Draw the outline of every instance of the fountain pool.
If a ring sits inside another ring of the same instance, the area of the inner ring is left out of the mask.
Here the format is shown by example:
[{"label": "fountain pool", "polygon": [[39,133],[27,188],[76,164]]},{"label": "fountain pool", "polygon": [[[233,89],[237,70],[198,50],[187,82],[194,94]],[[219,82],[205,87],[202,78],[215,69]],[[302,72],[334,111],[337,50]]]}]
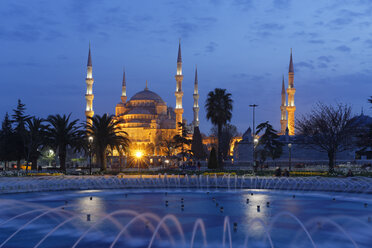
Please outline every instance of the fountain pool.
[{"label": "fountain pool", "polygon": [[149,188],[145,189],[116,189],[63,191],[4,194],[0,195],[0,247],[24,248],[31,247],[194,247],[371,247],[372,239],[372,200],[370,194],[315,192],[307,192],[261,189],[195,189],[176,188],[160,189]]}]

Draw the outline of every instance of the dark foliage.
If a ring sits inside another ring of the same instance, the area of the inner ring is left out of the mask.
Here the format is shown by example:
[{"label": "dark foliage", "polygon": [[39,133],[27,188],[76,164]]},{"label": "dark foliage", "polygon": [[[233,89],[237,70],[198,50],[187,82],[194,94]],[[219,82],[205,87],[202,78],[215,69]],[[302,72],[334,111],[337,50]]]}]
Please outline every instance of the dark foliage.
[{"label": "dark foliage", "polygon": [[194,127],[194,131],[192,140],[191,149],[196,159],[201,160],[206,158],[206,155],[202,141],[202,138],[199,127]]},{"label": "dark foliage", "polygon": [[208,164],[208,169],[216,169],[218,168],[218,164],[216,152],[215,148],[213,147],[209,155]]},{"label": "dark foliage", "polygon": [[25,104],[22,103],[19,99],[18,102],[16,109],[13,110],[12,121],[15,127],[14,128],[14,142],[13,147],[17,162],[17,169],[20,169],[20,163],[22,159],[25,159],[26,155],[25,145],[26,127],[25,129],[26,122],[29,118],[29,116],[25,115]]},{"label": "dark foliage", "polygon": [[[237,129],[237,127],[231,124],[224,124],[221,131],[221,139],[220,143],[221,147],[221,152],[223,159],[227,159],[228,155],[229,157],[229,152],[232,138],[233,138],[239,135]],[[212,135],[218,137],[218,130],[217,126],[214,126],[211,130]]]},{"label": "dark foliage", "polygon": [[47,135],[48,139],[47,142],[52,149],[58,154],[60,163],[60,167],[63,172],[67,171],[66,170],[66,156],[68,147],[75,148],[79,146],[81,141],[82,133],[77,124],[78,123],[78,119],[70,121],[71,114],[62,116],[58,114],[56,115],[51,115],[47,118],[47,122],[50,124],[47,130]]},{"label": "dark foliage", "polygon": [[6,162],[5,163],[5,167],[7,167],[8,162],[12,161],[17,159],[14,148],[15,146],[15,135],[14,130],[13,130],[11,121],[9,118],[9,116],[7,112],[2,123],[2,127],[0,131],[0,161]]},{"label": "dark foliage", "polygon": [[[87,141],[89,136],[93,138],[92,149],[96,156],[98,164],[102,165],[100,170],[105,171],[107,167],[107,160],[106,158],[108,149],[115,149],[124,151],[128,149],[129,143],[128,134],[120,129],[120,125],[119,127],[120,122],[115,119],[113,115],[104,114],[103,116],[97,115],[89,119],[92,121],[86,123],[86,139]],[[119,148],[121,144],[121,149]]]},{"label": "dark foliage", "polygon": [[351,108],[347,105],[339,104],[335,106],[330,105],[328,106],[321,103],[318,103],[311,113],[305,116],[302,116],[297,122],[297,128],[303,137],[303,144],[317,150],[328,153],[329,163],[329,171],[333,173],[334,167],[334,162],[336,153],[350,149],[354,146],[352,139],[355,134],[356,124],[352,119]]},{"label": "dark foliage", "polygon": [[267,157],[269,157],[274,160],[280,157],[282,153],[282,149],[284,144],[282,143],[278,140],[279,136],[277,135],[277,131],[267,122],[266,122],[259,124],[257,127],[256,135],[262,133],[258,142],[256,150],[260,158],[261,166],[264,161],[265,161]]},{"label": "dark foliage", "polygon": [[189,133],[186,127],[185,123],[183,123],[179,122],[178,125],[181,129],[181,135],[178,134],[173,137],[173,139],[176,149],[181,149],[180,155],[181,153],[182,157],[182,161],[184,161],[185,156],[189,153],[185,146],[191,144],[191,140],[187,139],[187,137]]},{"label": "dark foliage", "polygon": [[217,157],[218,159],[218,163],[222,168],[222,161],[223,157],[222,152],[222,128],[226,123],[230,121],[232,117],[233,104],[233,100],[231,98],[231,93],[226,93],[226,89],[217,88],[213,91],[210,91],[207,97],[206,104],[207,120],[211,120],[212,124],[217,125],[218,149]]}]

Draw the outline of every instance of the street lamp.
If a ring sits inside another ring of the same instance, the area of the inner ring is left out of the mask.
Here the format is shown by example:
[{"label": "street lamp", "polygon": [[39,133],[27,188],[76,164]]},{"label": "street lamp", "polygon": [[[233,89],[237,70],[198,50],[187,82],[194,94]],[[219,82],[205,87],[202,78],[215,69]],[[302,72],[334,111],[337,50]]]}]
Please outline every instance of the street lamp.
[{"label": "street lamp", "polygon": [[143,155],[142,151],[137,151],[135,155],[137,159],[138,171],[139,172],[140,171],[139,168],[139,161],[142,157]]},{"label": "street lamp", "polygon": [[289,152],[289,171],[291,171],[291,152],[292,144],[290,143],[288,144]]},{"label": "street lamp", "polygon": [[94,137],[90,136],[88,138],[88,142],[89,160],[90,160],[89,165],[89,174],[92,175],[92,150],[93,138]]}]

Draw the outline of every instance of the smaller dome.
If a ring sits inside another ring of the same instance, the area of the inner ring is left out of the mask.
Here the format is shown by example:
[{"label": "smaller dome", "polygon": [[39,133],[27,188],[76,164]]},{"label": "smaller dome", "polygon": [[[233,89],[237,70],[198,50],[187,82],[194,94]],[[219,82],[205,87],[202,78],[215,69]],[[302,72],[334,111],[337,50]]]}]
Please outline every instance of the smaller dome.
[{"label": "smaller dome", "polygon": [[120,107],[125,107],[124,103],[120,102],[115,106]]}]

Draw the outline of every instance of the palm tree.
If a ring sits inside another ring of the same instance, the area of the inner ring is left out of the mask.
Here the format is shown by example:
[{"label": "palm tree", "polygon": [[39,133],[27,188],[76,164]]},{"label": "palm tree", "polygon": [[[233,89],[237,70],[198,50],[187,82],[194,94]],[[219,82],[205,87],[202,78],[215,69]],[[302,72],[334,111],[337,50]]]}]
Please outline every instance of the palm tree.
[{"label": "palm tree", "polygon": [[50,124],[47,131],[48,145],[58,152],[60,163],[60,167],[63,172],[66,172],[66,156],[68,147],[74,148],[78,146],[81,142],[80,141],[82,137],[80,128],[77,124],[79,120],[78,119],[70,121],[71,114],[62,116],[58,114],[56,115],[51,115],[46,119]]},{"label": "palm tree", "polygon": [[[26,158],[27,162],[31,161],[32,163],[32,170],[36,170],[37,168],[37,161],[41,153],[39,151],[42,145],[46,144],[46,134],[47,126],[42,123],[46,120],[40,118],[34,117],[31,118],[26,120],[26,126],[27,128],[25,140],[26,151]],[[26,170],[28,170],[28,162],[27,165]]]},{"label": "palm tree", "polygon": [[119,125],[120,121],[116,120],[113,115],[105,114],[101,116],[97,115],[89,119],[92,121],[86,123],[87,132],[87,136],[93,138],[92,149],[96,155],[97,161],[101,166],[101,170],[105,172],[107,165],[106,156],[106,152],[108,148],[112,149],[115,148],[119,151],[120,150],[125,150],[128,148],[129,144],[128,134],[124,131],[122,131]]},{"label": "palm tree", "polygon": [[226,93],[226,89],[217,88],[213,91],[209,91],[206,103],[207,120],[211,120],[212,124],[217,125],[218,146],[218,150],[217,154],[218,162],[219,166],[222,166],[222,146],[219,144],[222,144],[221,137],[222,132],[222,128],[227,122],[231,120],[232,117],[233,101],[230,93]]}]

